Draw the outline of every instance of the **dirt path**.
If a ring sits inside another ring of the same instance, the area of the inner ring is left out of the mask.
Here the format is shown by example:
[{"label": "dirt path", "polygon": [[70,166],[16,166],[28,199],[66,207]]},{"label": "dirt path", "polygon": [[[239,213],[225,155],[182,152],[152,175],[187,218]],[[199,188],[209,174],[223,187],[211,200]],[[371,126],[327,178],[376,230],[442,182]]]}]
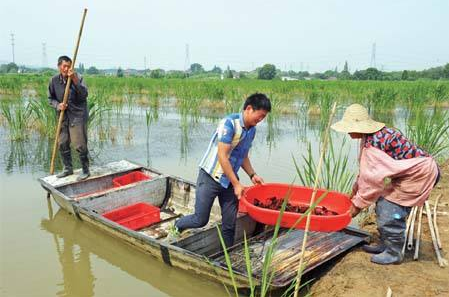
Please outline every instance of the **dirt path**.
[{"label": "dirt path", "polygon": [[[449,267],[440,268],[437,263],[427,223],[427,217],[423,214],[423,229],[422,244],[419,261],[414,261],[412,251],[407,252],[403,264],[383,266],[370,263],[370,255],[364,252],[359,248],[344,256],[327,271],[316,280],[310,288],[310,292],[315,296],[355,296],[359,297],[370,296],[386,296],[388,286],[393,290],[393,296],[449,296]],[[442,179],[432,193],[430,200],[431,206],[439,193],[443,195],[440,200],[438,210],[446,213],[438,215],[438,225],[443,248],[442,255],[449,261],[449,159],[442,167]],[[376,236],[378,235],[374,218],[369,218],[363,228]]]}]

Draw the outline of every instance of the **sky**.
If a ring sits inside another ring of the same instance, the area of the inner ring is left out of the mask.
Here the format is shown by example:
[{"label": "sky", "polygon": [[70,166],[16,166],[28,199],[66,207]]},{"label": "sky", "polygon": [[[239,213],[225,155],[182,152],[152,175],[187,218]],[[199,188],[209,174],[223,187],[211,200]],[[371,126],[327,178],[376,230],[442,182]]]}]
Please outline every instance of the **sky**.
[{"label": "sky", "polygon": [[[76,64],[101,68],[142,68],[184,69],[186,62],[202,64],[207,71],[216,65],[224,69],[228,66],[236,70],[251,70],[268,62],[283,70],[318,72],[334,68],[342,69],[346,59],[351,71],[365,69],[375,63],[376,68],[388,71],[410,69],[420,70],[449,63],[449,0],[378,0],[374,1],[352,0],[291,0],[229,0],[225,1],[205,0],[134,0],[120,1],[94,0],[63,1],[49,0],[0,0],[0,63],[12,62],[11,32],[14,34],[15,62],[20,65],[54,67],[58,56],[65,54],[72,57],[84,7],[89,8]],[[374,42],[375,46],[375,61],[372,61]],[[46,60],[44,56],[43,43],[45,43]],[[188,59],[186,59],[186,47],[188,43]]]}]

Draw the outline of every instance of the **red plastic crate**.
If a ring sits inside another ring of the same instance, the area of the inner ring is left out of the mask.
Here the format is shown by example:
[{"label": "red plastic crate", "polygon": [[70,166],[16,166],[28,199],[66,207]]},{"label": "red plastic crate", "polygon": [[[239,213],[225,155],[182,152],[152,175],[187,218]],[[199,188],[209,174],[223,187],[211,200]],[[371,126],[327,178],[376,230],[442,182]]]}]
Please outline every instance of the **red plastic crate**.
[{"label": "red plastic crate", "polygon": [[115,187],[119,187],[127,185],[133,183],[139,182],[140,181],[149,180],[152,178],[139,171],[134,171],[127,174],[117,177],[112,180],[114,188]]},{"label": "red plastic crate", "polygon": [[104,217],[132,230],[137,230],[155,223],[160,222],[160,209],[150,204],[142,202],[127,206],[119,208],[109,212],[103,214],[103,218]]}]

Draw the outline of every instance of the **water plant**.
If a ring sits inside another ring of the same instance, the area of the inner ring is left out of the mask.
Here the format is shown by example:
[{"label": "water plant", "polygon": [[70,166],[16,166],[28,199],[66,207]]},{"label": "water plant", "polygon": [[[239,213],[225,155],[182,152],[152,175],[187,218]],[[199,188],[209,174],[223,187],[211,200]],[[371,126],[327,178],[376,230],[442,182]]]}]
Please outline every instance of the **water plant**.
[{"label": "water plant", "polygon": [[[354,174],[349,166],[349,150],[347,149],[345,137],[340,147],[335,147],[332,141],[329,141],[329,148],[324,155],[322,177],[319,184],[320,188],[330,189],[344,193],[350,193],[355,178]],[[307,151],[301,156],[304,165],[300,166],[298,162],[293,155],[293,159],[298,176],[302,184],[306,186],[312,186],[316,177],[316,165],[314,153],[314,150],[310,141],[307,145]]]},{"label": "water plant", "polygon": [[430,111],[421,108],[417,110],[413,116],[409,118],[406,128],[406,133],[407,137],[432,155],[437,158],[447,158],[447,155],[449,147],[449,115],[448,111]]},{"label": "water plant", "polygon": [[28,138],[28,128],[31,124],[31,120],[30,116],[31,110],[30,105],[22,100],[17,103],[11,104],[7,102],[2,102],[0,106],[1,110],[1,114],[8,124],[9,132],[10,139],[14,141],[20,141],[24,140]]}]

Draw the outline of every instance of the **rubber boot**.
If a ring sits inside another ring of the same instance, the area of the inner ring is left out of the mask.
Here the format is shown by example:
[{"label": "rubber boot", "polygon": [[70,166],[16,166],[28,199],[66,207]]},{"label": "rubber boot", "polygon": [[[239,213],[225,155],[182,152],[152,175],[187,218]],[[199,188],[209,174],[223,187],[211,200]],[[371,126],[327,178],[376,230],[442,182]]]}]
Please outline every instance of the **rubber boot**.
[{"label": "rubber boot", "polygon": [[403,258],[402,252],[402,248],[404,241],[404,240],[393,239],[391,240],[386,240],[385,243],[385,250],[381,253],[372,256],[371,258],[371,262],[378,264],[384,265],[395,264],[399,264],[402,262]]},{"label": "rubber boot", "polygon": [[384,252],[384,251],[386,248],[385,244],[383,242],[379,242],[381,243],[370,245],[363,245],[362,248],[365,252],[373,254],[378,254]]},{"label": "rubber boot", "polygon": [[61,156],[64,167],[63,171],[57,175],[55,176],[58,178],[63,178],[67,176],[72,175],[73,173],[72,161],[70,149],[66,151],[61,151]]},{"label": "rubber boot", "polygon": [[403,259],[402,249],[405,239],[406,218],[410,211],[411,207],[405,207],[389,201],[382,197],[378,199],[376,206],[376,210],[378,230],[385,246],[384,251],[371,257],[371,262],[382,265],[397,264],[401,263]]},{"label": "rubber boot", "polygon": [[86,179],[90,176],[89,165],[89,161],[87,156],[80,156],[80,158],[82,165],[82,173],[77,177],[77,181],[81,181]]}]

